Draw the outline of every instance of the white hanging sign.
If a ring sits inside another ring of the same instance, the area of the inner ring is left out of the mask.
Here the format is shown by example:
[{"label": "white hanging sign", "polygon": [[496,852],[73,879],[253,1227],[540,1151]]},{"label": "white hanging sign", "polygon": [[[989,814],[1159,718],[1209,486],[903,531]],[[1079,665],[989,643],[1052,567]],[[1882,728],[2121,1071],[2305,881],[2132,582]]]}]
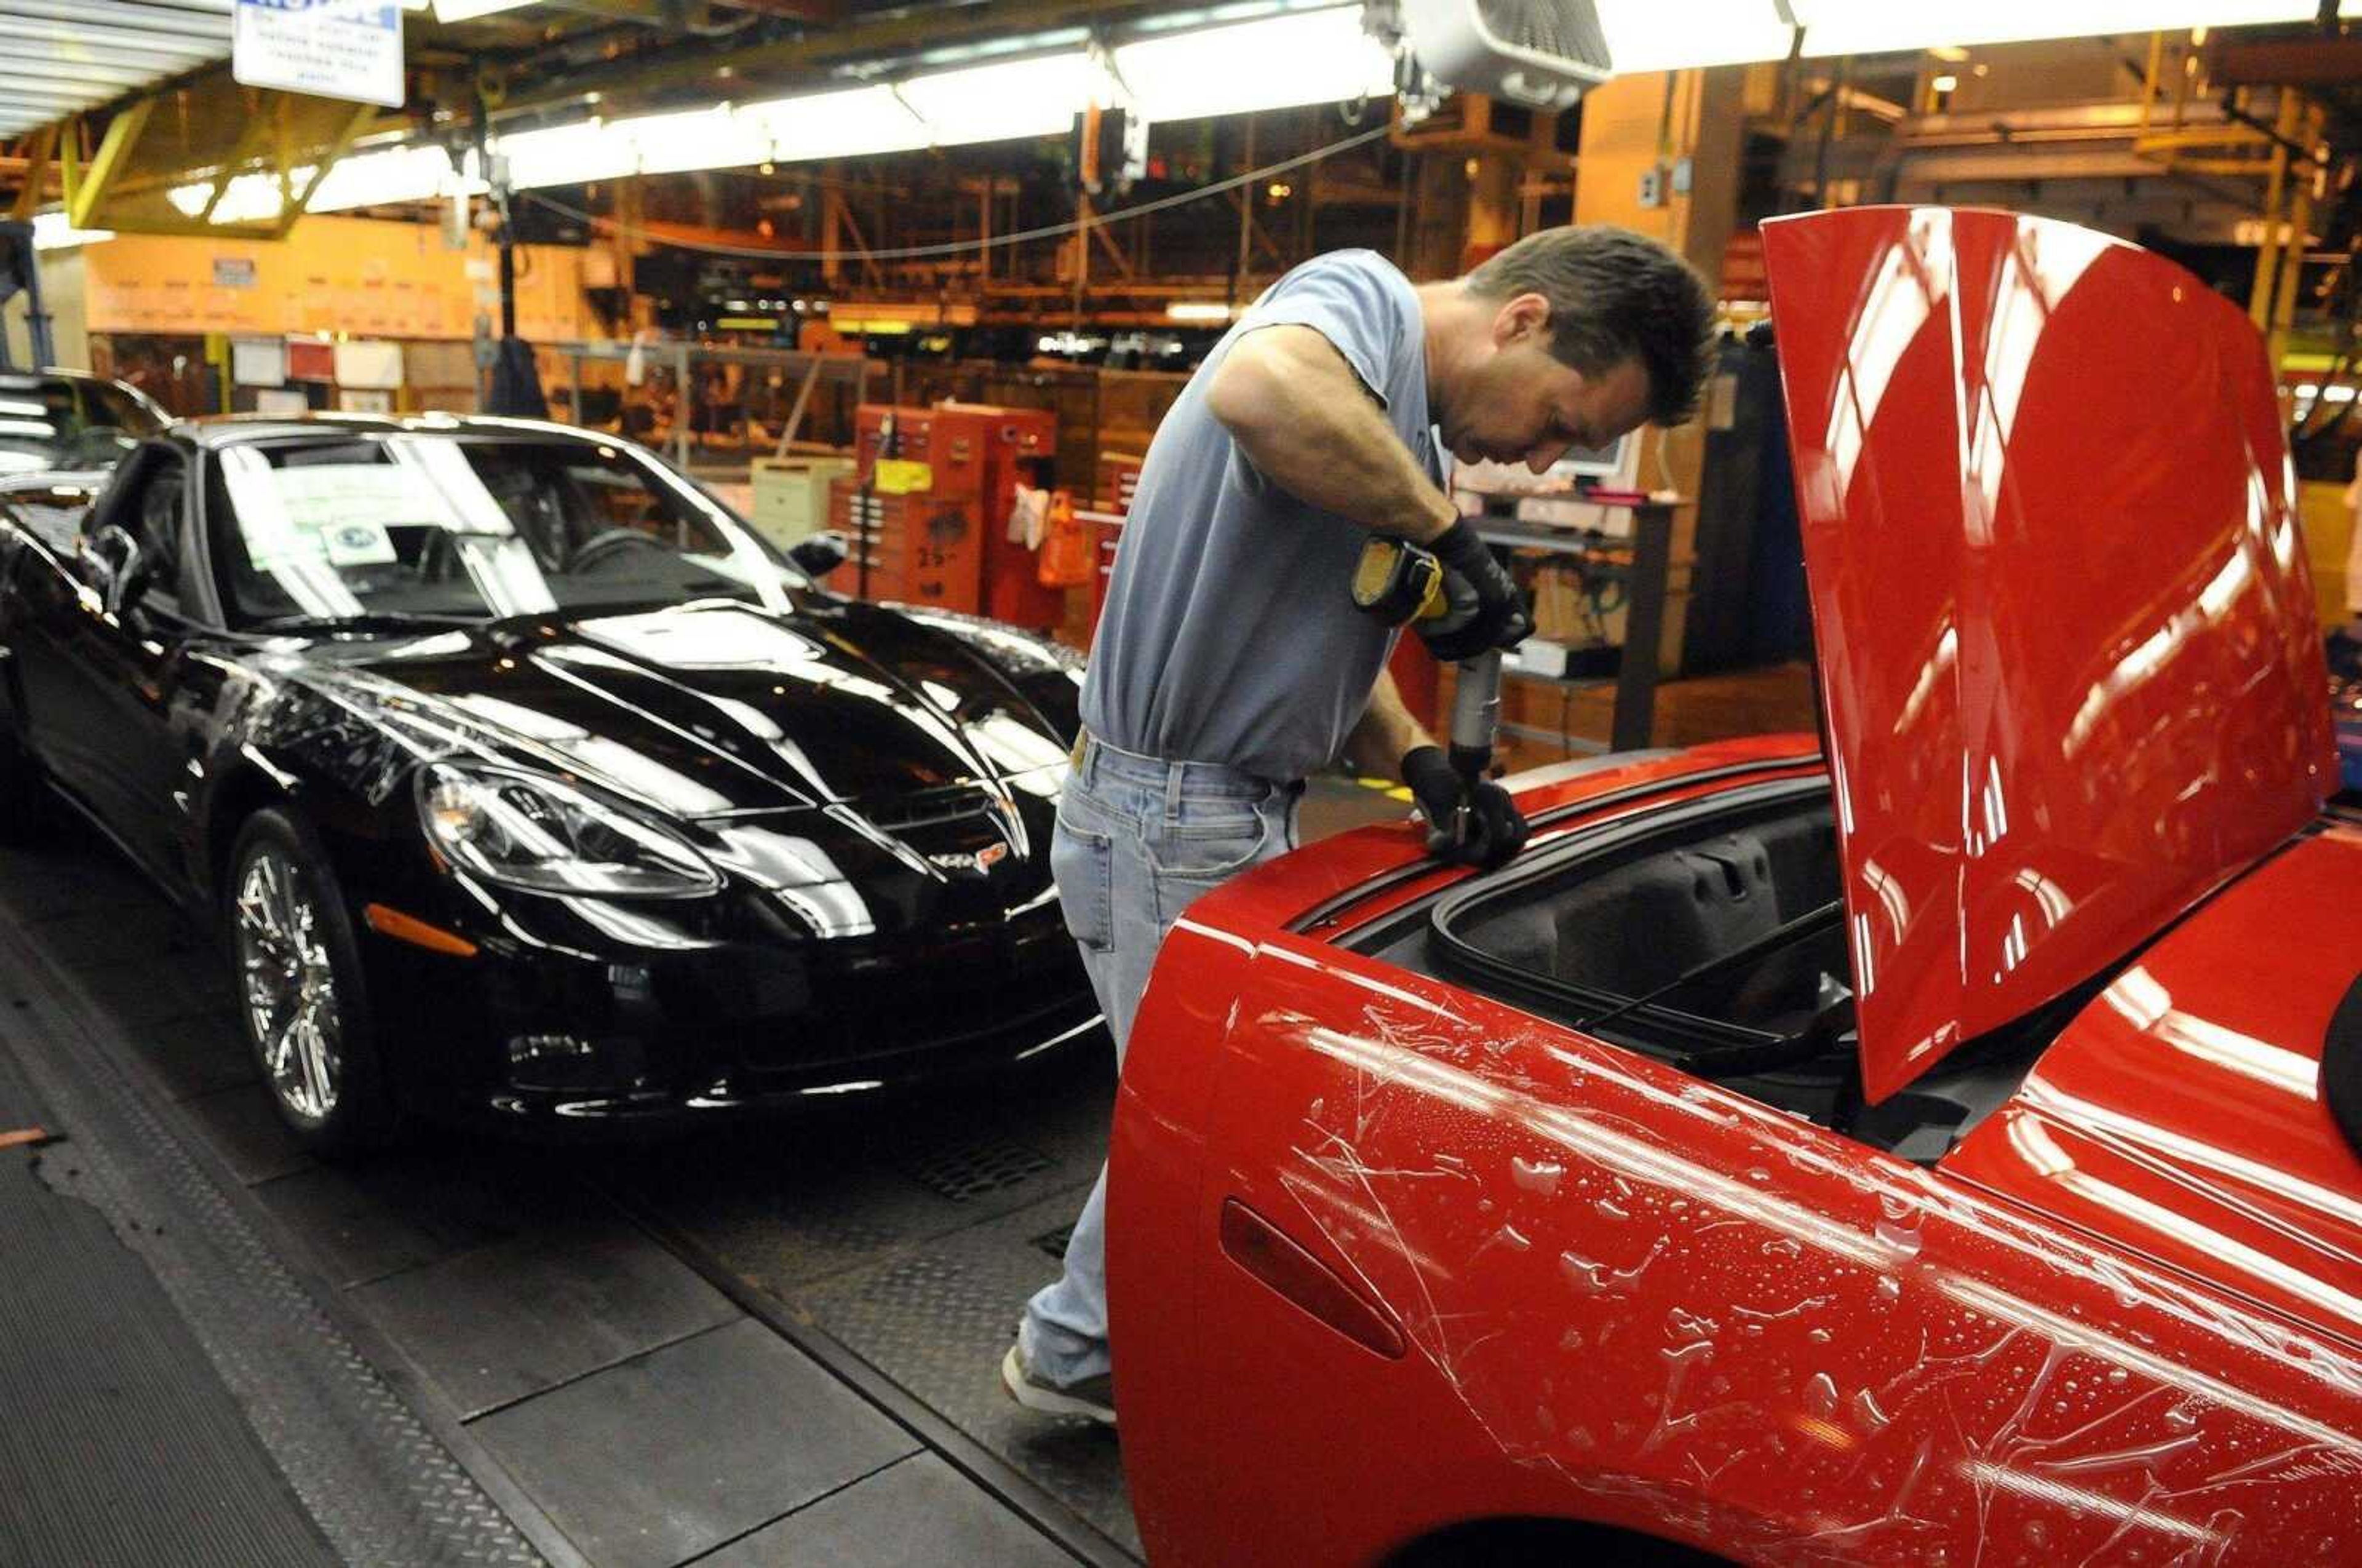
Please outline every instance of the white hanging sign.
[{"label": "white hanging sign", "polygon": [[397,107],[404,102],[402,9],[398,0],[236,0],[232,62],[234,78],[238,83]]}]

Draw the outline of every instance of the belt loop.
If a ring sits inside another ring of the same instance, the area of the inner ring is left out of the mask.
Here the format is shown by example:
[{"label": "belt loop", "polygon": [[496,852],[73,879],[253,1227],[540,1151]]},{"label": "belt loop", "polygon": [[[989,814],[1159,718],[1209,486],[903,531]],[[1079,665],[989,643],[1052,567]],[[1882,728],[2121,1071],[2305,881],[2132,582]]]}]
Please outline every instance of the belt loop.
[{"label": "belt loop", "polygon": [[1187,772],[1190,765],[1185,762],[1167,763],[1164,789],[1164,813],[1167,823],[1177,821],[1180,815]]}]

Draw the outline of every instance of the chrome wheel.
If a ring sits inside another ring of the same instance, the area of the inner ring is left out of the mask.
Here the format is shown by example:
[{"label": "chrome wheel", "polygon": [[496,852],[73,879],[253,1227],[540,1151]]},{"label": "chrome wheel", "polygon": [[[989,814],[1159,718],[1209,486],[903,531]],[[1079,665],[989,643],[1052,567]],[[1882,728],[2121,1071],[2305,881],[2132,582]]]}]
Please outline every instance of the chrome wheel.
[{"label": "chrome wheel", "polygon": [[307,1122],[324,1122],[337,1108],[343,1073],[341,1020],[333,969],[318,910],[292,864],[271,846],[259,846],[244,863],[237,886],[235,929],[242,999],[270,1089],[285,1108]]}]

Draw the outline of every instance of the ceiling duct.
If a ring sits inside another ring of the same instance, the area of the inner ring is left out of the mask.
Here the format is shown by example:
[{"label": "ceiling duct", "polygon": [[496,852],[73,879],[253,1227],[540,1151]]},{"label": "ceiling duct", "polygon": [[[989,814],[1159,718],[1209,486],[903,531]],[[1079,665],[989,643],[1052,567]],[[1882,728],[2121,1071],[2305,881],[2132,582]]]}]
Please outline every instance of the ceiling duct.
[{"label": "ceiling duct", "polygon": [[1609,78],[1614,69],[1595,0],[1395,0],[1395,21],[1418,70],[1444,87],[1486,94],[1541,111],[1571,107],[1587,88]]}]

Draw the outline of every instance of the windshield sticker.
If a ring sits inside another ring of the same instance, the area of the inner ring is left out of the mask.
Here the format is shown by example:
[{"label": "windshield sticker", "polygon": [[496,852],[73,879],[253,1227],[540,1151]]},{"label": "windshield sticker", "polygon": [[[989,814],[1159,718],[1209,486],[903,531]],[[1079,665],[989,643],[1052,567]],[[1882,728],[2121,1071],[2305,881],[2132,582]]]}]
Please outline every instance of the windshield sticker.
[{"label": "windshield sticker", "polygon": [[392,464],[336,464],[229,472],[249,558],[258,570],[287,558],[326,559],[336,566],[391,563],[397,558],[390,531],[395,527],[448,529],[452,525],[439,497],[403,469]]},{"label": "windshield sticker", "polygon": [[338,523],[325,530],[321,536],[328,562],[338,567],[395,564],[399,557],[387,528],[377,523],[364,520]]}]

